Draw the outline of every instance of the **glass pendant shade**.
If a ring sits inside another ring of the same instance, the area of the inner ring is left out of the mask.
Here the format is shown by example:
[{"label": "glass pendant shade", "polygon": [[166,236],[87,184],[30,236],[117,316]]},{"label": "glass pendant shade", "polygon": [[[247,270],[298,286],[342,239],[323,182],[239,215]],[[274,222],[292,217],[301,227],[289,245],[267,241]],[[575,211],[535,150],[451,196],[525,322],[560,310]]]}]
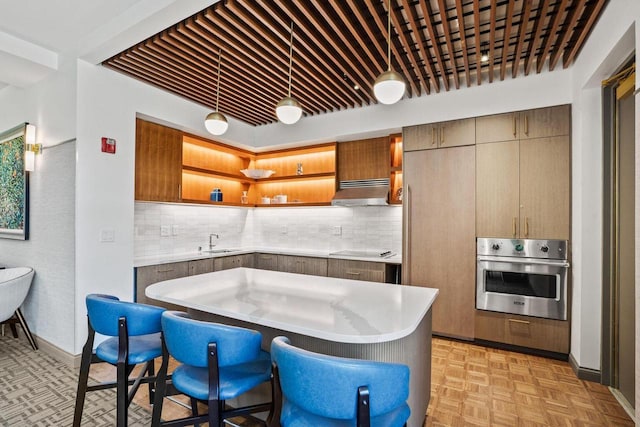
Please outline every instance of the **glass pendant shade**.
[{"label": "glass pendant shade", "polygon": [[221,135],[225,133],[228,127],[228,123],[226,117],[220,112],[216,111],[208,114],[205,119],[205,127],[211,134],[216,135]]},{"label": "glass pendant shade", "polygon": [[302,109],[300,103],[292,97],[287,96],[278,103],[276,107],[276,114],[278,118],[282,123],[289,124],[294,124],[301,118],[302,114]]},{"label": "glass pendant shade", "polygon": [[378,76],[374,83],[373,89],[375,97],[380,103],[387,104],[393,104],[399,101],[404,95],[406,85],[402,75],[395,71],[390,69],[390,70],[384,72]]}]

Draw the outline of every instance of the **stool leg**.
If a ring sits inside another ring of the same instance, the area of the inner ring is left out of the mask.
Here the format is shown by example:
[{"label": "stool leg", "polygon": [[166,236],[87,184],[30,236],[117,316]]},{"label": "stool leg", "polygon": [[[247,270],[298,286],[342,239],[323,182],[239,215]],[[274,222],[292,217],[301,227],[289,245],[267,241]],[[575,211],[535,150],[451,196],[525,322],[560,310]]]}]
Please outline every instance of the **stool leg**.
[{"label": "stool leg", "polygon": [[[18,308],[15,313],[31,346],[34,350],[38,350],[38,348],[34,338],[26,322],[26,320],[21,312],[22,311]],[[17,338],[17,334],[16,332],[16,336]]]},{"label": "stool leg", "polygon": [[128,421],[128,407],[129,403],[128,392],[128,378],[130,371],[128,364],[128,335],[126,321],[126,317],[120,317],[118,324],[118,349],[117,372],[117,422],[117,427],[127,427]]},{"label": "stool leg", "polygon": [[[153,404],[154,402],[155,385],[151,382],[148,383],[149,393],[149,404]],[[155,360],[151,360],[148,365],[147,371],[146,375],[151,377],[155,375]],[[157,382],[157,377],[156,380]]]},{"label": "stool leg", "polygon": [[154,399],[152,417],[152,427],[156,427],[160,426],[163,402],[165,394],[169,356],[164,339],[165,338],[161,338],[162,344],[162,359],[160,368],[159,368],[155,385]]},{"label": "stool leg", "polygon": [[73,423],[73,427],[80,427],[84,403],[87,390],[88,377],[93,351],[93,346],[95,333],[89,321],[87,340],[83,348],[78,383]]}]

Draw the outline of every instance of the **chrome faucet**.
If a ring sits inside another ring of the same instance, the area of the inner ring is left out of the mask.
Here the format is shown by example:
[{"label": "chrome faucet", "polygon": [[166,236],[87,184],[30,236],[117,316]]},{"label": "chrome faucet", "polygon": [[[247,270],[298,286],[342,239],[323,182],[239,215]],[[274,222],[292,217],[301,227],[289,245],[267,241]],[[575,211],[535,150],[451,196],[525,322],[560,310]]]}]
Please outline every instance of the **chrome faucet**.
[{"label": "chrome faucet", "polygon": [[209,250],[214,250],[212,249],[216,246],[215,245],[213,242],[213,238],[215,235],[216,239],[219,239],[219,235],[214,233],[211,233],[209,237]]}]

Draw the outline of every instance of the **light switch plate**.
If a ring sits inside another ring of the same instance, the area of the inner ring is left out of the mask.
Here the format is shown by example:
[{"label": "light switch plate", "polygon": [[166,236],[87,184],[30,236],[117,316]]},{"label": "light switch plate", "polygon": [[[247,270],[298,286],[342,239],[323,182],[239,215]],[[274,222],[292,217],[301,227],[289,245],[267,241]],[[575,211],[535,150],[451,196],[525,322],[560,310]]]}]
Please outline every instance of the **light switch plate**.
[{"label": "light switch plate", "polygon": [[164,237],[170,236],[170,226],[168,225],[162,225],[160,228],[160,234],[163,238]]},{"label": "light switch plate", "polygon": [[173,236],[177,236],[179,233],[179,229],[178,225],[174,224],[175,225],[171,225],[171,233]]},{"label": "light switch plate", "polygon": [[111,229],[103,229],[101,230],[100,231],[100,242],[114,242],[115,240],[115,230]]},{"label": "light switch plate", "polygon": [[333,226],[332,229],[332,234],[336,236],[340,236],[342,234],[342,230],[341,226]]},{"label": "light switch plate", "polygon": [[288,232],[288,227],[286,225],[282,225],[284,226],[281,226],[280,233],[283,234],[287,234]]}]

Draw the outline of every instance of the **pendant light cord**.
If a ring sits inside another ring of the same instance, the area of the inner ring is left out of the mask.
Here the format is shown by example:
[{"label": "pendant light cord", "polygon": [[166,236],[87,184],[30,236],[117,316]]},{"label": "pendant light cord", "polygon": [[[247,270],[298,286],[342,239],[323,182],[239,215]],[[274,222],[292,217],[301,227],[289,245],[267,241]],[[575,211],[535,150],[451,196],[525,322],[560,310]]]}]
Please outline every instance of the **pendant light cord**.
[{"label": "pendant light cord", "polygon": [[219,112],[219,101],[220,83],[220,79],[221,59],[221,49],[219,49],[219,57],[217,75],[217,82],[216,101],[216,112]]},{"label": "pendant light cord", "polygon": [[292,67],[293,45],[293,34],[294,30],[293,28],[294,24],[292,20],[291,25],[290,39],[289,66],[289,71],[288,92],[288,97],[291,97],[292,79]]},{"label": "pendant light cord", "polygon": [[391,35],[390,30],[391,26],[390,22],[391,20],[390,16],[391,12],[391,0],[389,0],[388,3],[388,71],[391,71]]}]

